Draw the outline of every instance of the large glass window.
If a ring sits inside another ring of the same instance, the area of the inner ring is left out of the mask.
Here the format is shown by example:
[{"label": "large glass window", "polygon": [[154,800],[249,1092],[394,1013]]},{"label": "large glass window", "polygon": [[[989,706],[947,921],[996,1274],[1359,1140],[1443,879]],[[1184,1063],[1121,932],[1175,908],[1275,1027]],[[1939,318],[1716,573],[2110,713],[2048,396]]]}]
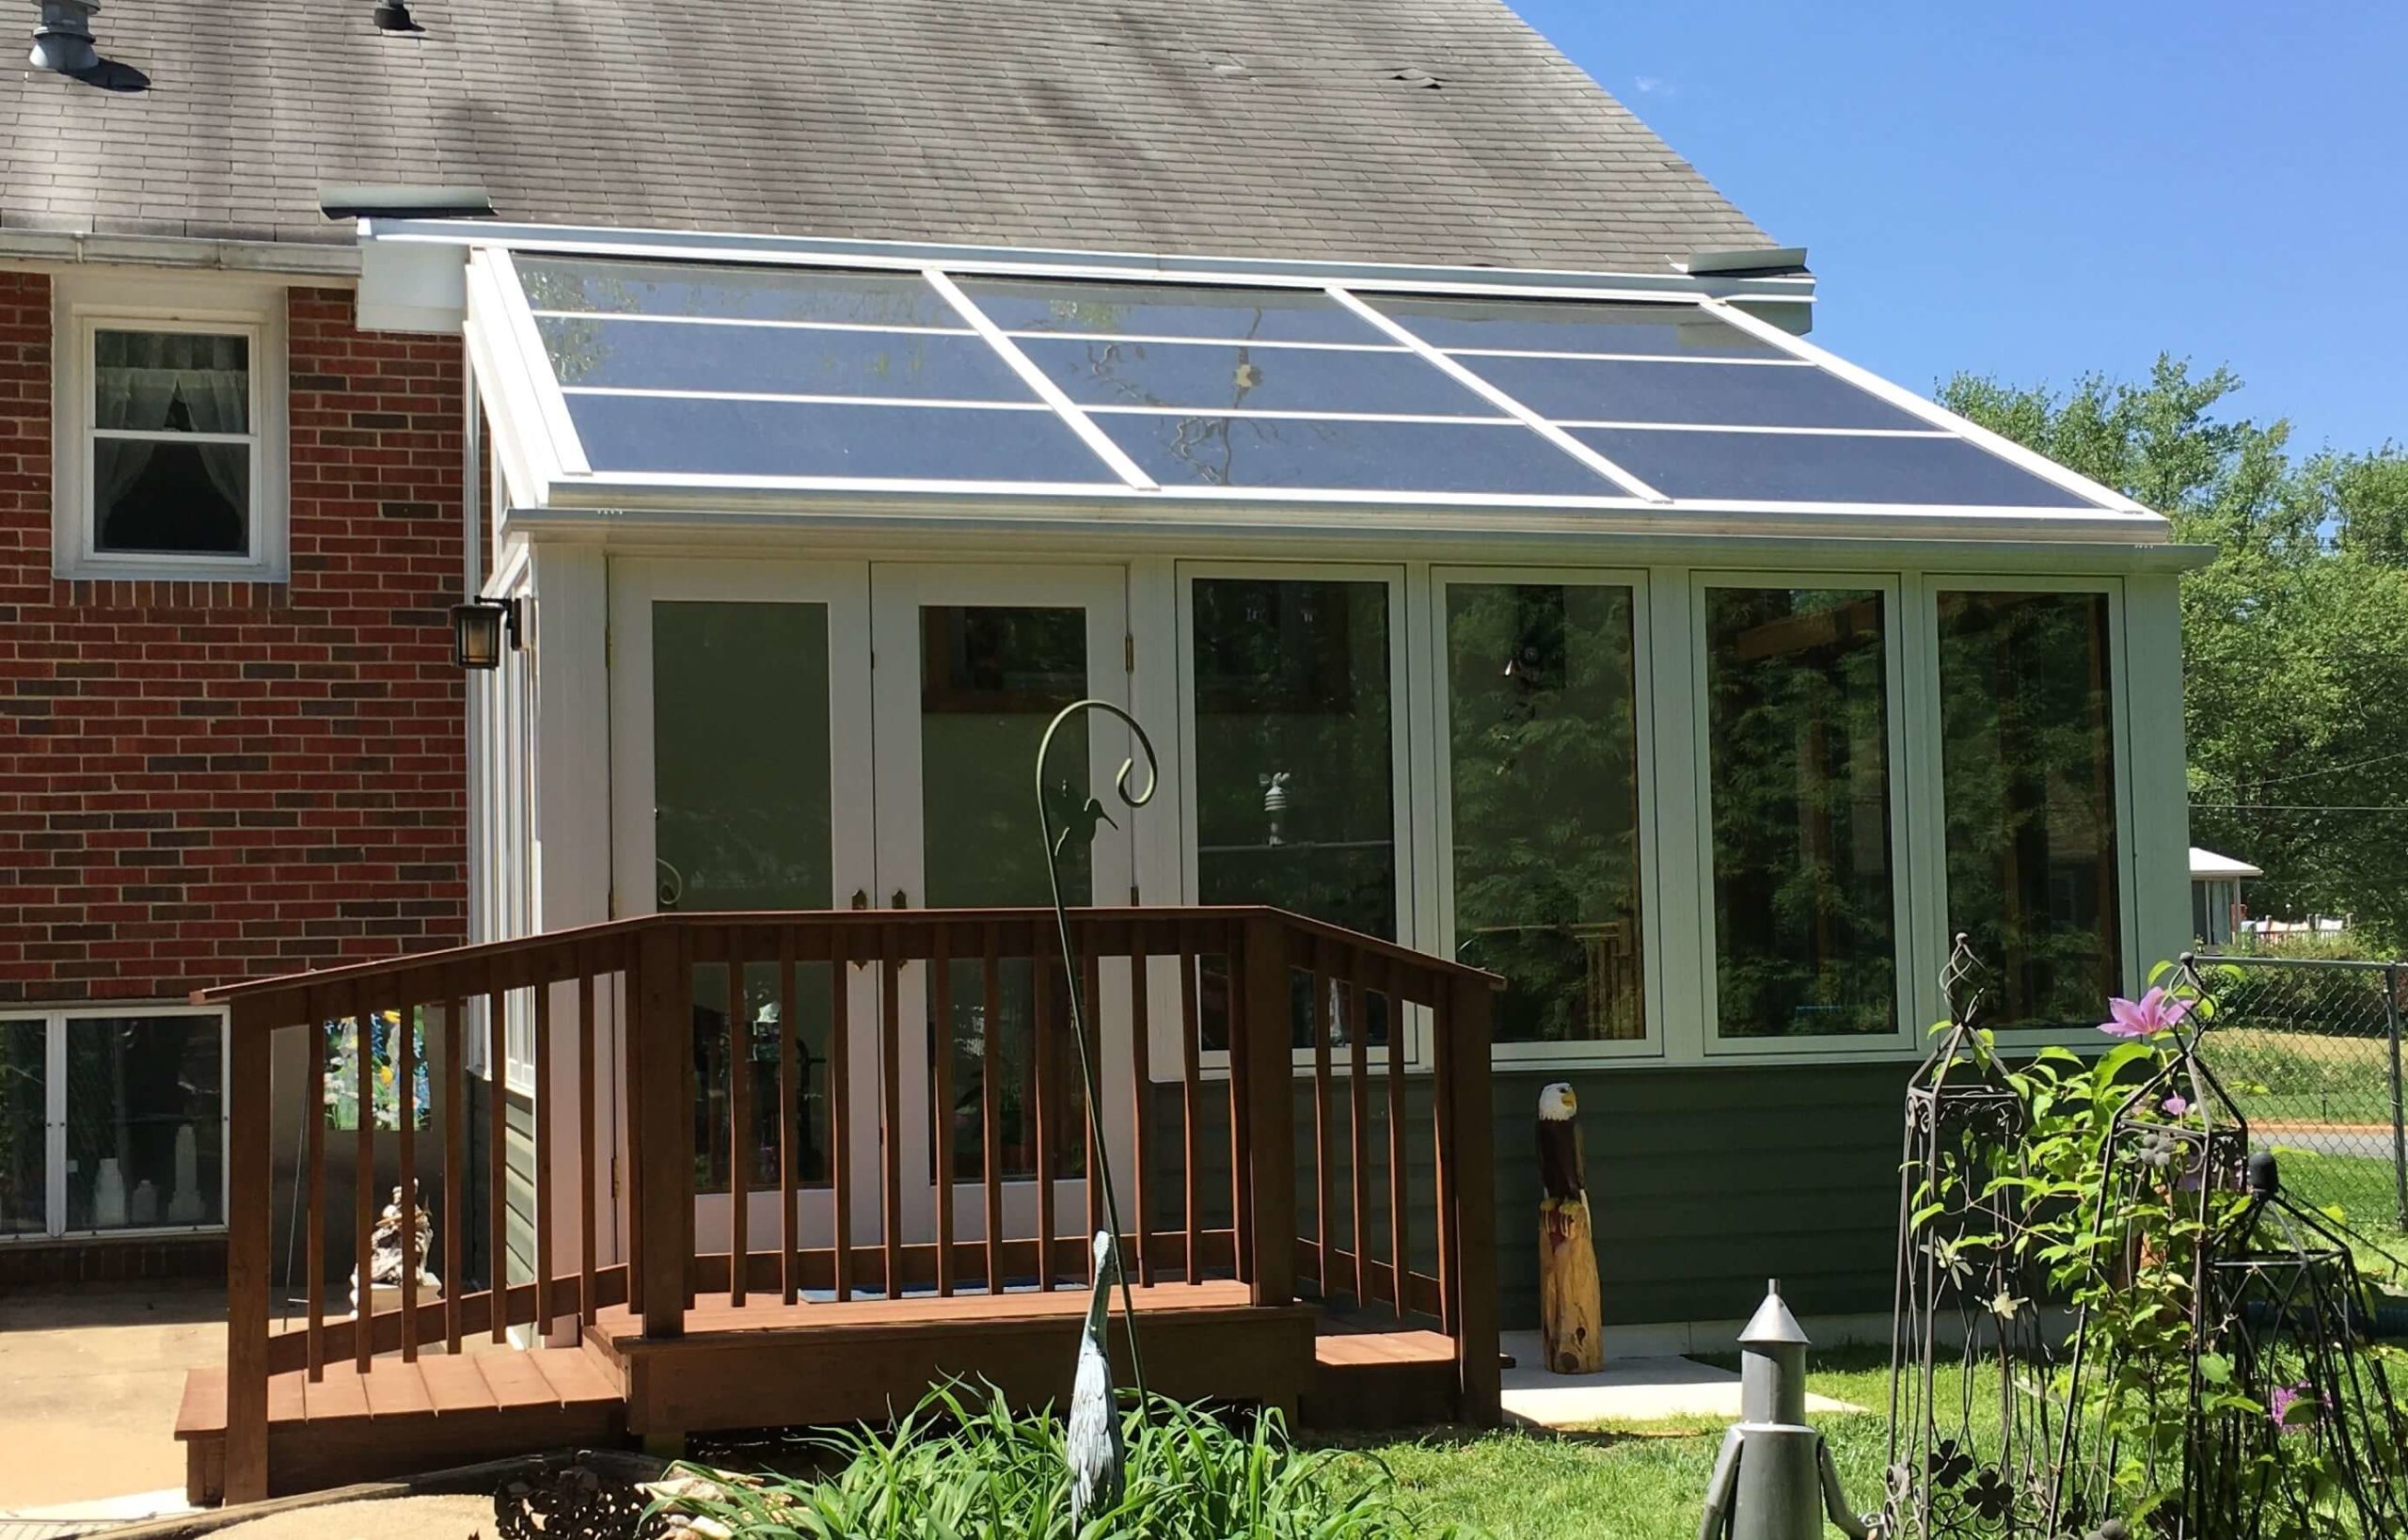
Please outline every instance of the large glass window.
[{"label": "large glass window", "polygon": [[1895,924],[1888,726],[1887,600],[1879,590],[1708,587],[1703,596],[1717,1033],[1727,1040],[1891,1034],[1896,1030]]},{"label": "large glass window", "polygon": [[36,1019],[0,1021],[0,1234],[43,1233],[46,1230],[49,1102],[45,1022]]},{"label": "large glass window", "polygon": [[2120,989],[2122,959],[2117,865],[2108,595],[2099,593],[1947,592],[1938,595],[1939,671],[1946,838],[1947,906],[1951,933],[1964,933],[1999,979],[1988,1020],[1993,1027],[2065,1027],[2095,1021],[2102,999]]},{"label": "large glass window", "polygon": [[1640,959],[1640,775],[1633,595],[1628,588],[1598,585],[1456,583],[1445,590],[1456,956],[1463,961],[1499,973],[1510,986],[1495,1007],[1497,1042],[1614,1041],[1644,1039]]},{"label": "large glass window", "polygon": [[71,1231],[222,1224],[223,1034],[217,1017],[181,1014],[70,1019],[66,1024],[67,1209],[64,1225]]},{"label": "large glass window", "polygon": [[1210,578],[1193,583],[1197,897],[1202,903],[1266,903],[1386,939],[1398,935],[1389,588],[1382,581]]}]

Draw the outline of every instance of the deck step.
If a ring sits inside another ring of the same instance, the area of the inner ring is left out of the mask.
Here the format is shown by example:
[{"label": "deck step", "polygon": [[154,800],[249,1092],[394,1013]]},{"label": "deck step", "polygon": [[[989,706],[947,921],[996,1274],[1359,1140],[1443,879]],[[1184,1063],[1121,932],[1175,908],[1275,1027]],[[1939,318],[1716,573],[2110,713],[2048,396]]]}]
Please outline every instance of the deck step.
[{"label": "deck step", "polygon": [[[298,1370],[270,1376],[268,1396],[271,1496],[420,1471],[451,1464],[589,1443],[613,1443],[625,1434],[624,1398],[614,1367],[589,1346],[517,1351],[494,1347],[463,1355],[425,1354],[414,1362],[383,1357],[364,1374],[351,1362],[327,1365],[317,1383]],[[189,1371],[174,1433],[187,1450],[187,1499],[198,1506],[214,1503],[223,1496],[226,1381],[222,1368]]]},{"label": "deck step", "polygon": [[1429,1330],[1325,1330],[1316,1338],[1314,1377],[1301,1407],[1305,1422],[1315,1427],[1374,1430],[1450,1421],[1457,1412],[1458,1373],[1453,1342],[1443,1334]]}]

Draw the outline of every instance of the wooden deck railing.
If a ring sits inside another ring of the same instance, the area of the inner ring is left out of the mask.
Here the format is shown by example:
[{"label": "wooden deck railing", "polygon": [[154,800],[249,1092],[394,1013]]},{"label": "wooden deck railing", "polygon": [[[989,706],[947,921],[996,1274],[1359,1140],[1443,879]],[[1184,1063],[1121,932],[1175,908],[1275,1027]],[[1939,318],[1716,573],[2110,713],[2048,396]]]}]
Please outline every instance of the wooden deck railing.
[{"label": "wooden deck railing", "polygon": [[[1102,1194],[1087,1182],[1085,1215],[1058,1215],[1054,1182],[1035,1180],[1035,1223],[1013,1224],[1000,1144],[1001,1005],[1006,972],[1034,996],[1034,1171],[1098,1169],[1069,1055],[1050,910],[666,914],[202,992],[230,1010],[228,1500],[265,1496],[269,1377],[345,1360],[368,1374],[381,1353],[458,1352],[468,1337],[594,1325],[599,1311],[625,1304],[655,1339],[680,1336],[697,1291],[746,1303],[1053,1286],[1085,1276]],[[1115,1161],[1129,1269],[1144,1284],[1237,1277],[1261,1305],[1316,1296],[1356,1312],[1426,1321],[1454,1339],[1465,1415],[1493,1416],[1497,1393],[1487,974],[1274,910],[1226,907],[1074,910],[1070,923],[1093,1046],[1113,1041],[1131,1144]],[[419,1299],[420,1244],[408,1246],[398,1308],[330,1316],[326,1296],[327,1140],[354,1138],[352,1265],[371,1277],[370,1233],[380,1207],[369,1034],[360,1034],[357,1130],[329,1131],[320,1112],[327,1024],[397,1010],[391,1106],[403,1211],[428,1204],[444,1297]],[[925,1053],[931,1169],[955,1172],[953,1053],[927,1053],[930,1023],[952,1023],[956,978],[974,975],[980,995],[982,1234],[957,1236],[954,1202],[935,1201],[932,1238],[906,1240],[902,1065]],[[272,1332],[271,1039],[304,1032],[307,1102],[294,1183],[307,1288],[300,1328]],[[509,1283],[509,1098],[488,1095],[482,1152],[470,1151],[464,1032],[480,1033],[487,1065],[506,1063],[509,1013],[529,1024],[533,1080],[531,1278]],[[729,1042],[748,1044],[727,1078],[728,1246],[705,1255],[694,1243],[698,1125],[696,986],[723,976]],[[754,1115],[746,976],[775,972],[776,1233],[756,1235],[749,1215]],[[800,1108],[808,1069],[797,1041],[808,988],[826,990],[824,1208],[806,1216]],[[861,1118],[877,1119],[877,1212],[856,1213],[853,1143]],[[412,1021],[441,1043],[425,1131],[419,1131]],[[483,1271],[501,1279],[472,1290],[465,1221],[473,1191],[484,1208]],[[897,985],[916,967],[927,1018],[906,1037]],[[1155,1066],[1149,1022],[1175,1008],[1178,1062]],[[854,1030],[856,976],[876,980],[873,1029]],[[874,1040],[870,1104],[855,1103],[853,1056]],[[596,1151],[615,1143],[633,1180],[615,1195]],[[441,1178],[420,1192],[418,1138],[436,1139]],[[1424,1043],[1422,1073],[1386,1047],[1403,1031]],[[602,1073],[614,1044],[624,1097],[607,1105]],[[603,1261],[595,1236],[623,1233],[625,1261]],[[574,1168],[561,1170],[562,1119],[574,1128]],[[575,1255],[561,1255],[562,1215],[577,1216]]]}]

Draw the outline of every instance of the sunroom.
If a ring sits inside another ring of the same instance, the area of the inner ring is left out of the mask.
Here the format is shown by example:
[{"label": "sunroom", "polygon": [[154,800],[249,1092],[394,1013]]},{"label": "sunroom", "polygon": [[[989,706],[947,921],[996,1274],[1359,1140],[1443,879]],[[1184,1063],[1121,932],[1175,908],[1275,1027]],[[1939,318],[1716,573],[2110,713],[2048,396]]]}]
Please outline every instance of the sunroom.
[{"label": "sunroom", "polygon": [[[1804,1310],[1840,1316],[1887,1300],[1898,1092],[1941,1001],[1937,973],[1959,931],[1996,973],[1992,1024],[2034,1042],[2076,1032],[2188,936],[2177,576],[2199,559],[2155,516],[1805,341],[1812,279],[1762,258],[1639,276],[1282,263],[378,220],[363,225],[362,325],[466,333],[470,453],[491,469],[474,528],[472,810],[475,955],[232,991],[239,1101],[246,1030],[390,1004],[443,1027],[415,1051],[499,1083],[400,1154],[483,1324],[551,1337],[626,1306],[632,1343],[692,1327],[696,1290],[725,1307],[1045,1291],[1077,1271],[1111,1174],[1142,1282],[1233,1276],[1256,1306],[1302,1296],[1430,1324],[1474,1405],[1487,1323],[1533,1317],[1536,1090],[1570,1079],[1584,1106],[1608,1324],[1628,1331],[1737,1318],[1772,1272]],[[1096,794],[1114,816],[1067,865],[1086,976],[1066,979],[1038,942],[1048,881],[1031,779],[1047,722],[1083,698],[1123,707],[1146,733],[1083,717],[1042,773],[1066,812]],[[1102,1090],[1092,1125],[1064,1038],[1070,992],[1087,1001]],[[709,1426],[709,1410],[658,1401],[624,1353],[629,1425]],[[347,1338],[358,1353],[462,1320],[409,1302]],[[1156,795],[1133,810],[1110,792],[1132,757]]]},{"label": "sunroom", "polygon": [[[1037,904],[1045,889],[1027,787],[1038,732],[1059,706],[1094,696],[1131,709],[1159,751],[1158,800],[1100,832],[1074,902],[1270,906],[1502,975],[1494,1035],[1508,1320],[1523,1312],[1527,1121],[1540,1083],[1568,1077],[1592,1094],[1609,1320],[1738,1315],[1746,1296],[1669,1310],[1721,1268],[1677,1225],[1646,1230],[1671,1195],[1744,1215],[1767,1156],[1794,1173],[1775,1237],[1846,1229],[1861,1171],[1832,1151],[1886,1145],[1899,1072],[1942,1008],[1935,975],[1957,931],[2001,974],[1996,1023],[2037,1037],[2077,1029],[2187,936],[2176,574],[2196,560],[2158,516],[1805,341],[1812,279],[1774,269],[1631,276],[1378,268],[372,223],[363,315],[439,270],[458,281],[493,473],[485,595],[518,605],[480,754],[484,936],[653,913]],[[952,1083],[962,1151],[983,1140],[982,1067],[967,1047]],[[1022,1082],[997,1096],[1007,1172],[1033,1177]],[[1075,792],[1104,788],[1133,744],[1098,724]],[[1875,1122],[1833,1137],[1822,1091],[1782,1112],[1788,1088],[1820,1085]],[[1152,1013],[1149,1063],[1179,1073],[1178,1014]],[[1797,1255],[1798,1277],[1833,1272],[1833,1310],[1866,1303],[1830,1264]],[[1432,1067],[1407,1011],[1401,1046],[1410,1073]],[[1376,1019],[1362,1028],[1374,1070],[1390,1045]],[[725,1141],[697,1151],[723,1187]]]}]

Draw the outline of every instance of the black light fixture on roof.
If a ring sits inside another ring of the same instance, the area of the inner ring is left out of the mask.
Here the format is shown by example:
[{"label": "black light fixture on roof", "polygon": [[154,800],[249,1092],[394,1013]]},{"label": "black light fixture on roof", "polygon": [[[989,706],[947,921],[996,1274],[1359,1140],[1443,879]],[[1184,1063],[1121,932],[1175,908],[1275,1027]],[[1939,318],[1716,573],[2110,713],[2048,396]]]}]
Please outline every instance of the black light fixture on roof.
[{"label": "black light fixture on roof", "polygon": [[520,646],[521,602],[515,598],[475,597],[451,608],[454,665],[467,671],[490,671],[499,668],[505,649],[515,650]]},{"label": "black light fixture on roof", "polygon": [[390,33],[415,33],[424,30],[412,17],[405,0],[379,0],[372,13],[372,21],[378,30]]}]

